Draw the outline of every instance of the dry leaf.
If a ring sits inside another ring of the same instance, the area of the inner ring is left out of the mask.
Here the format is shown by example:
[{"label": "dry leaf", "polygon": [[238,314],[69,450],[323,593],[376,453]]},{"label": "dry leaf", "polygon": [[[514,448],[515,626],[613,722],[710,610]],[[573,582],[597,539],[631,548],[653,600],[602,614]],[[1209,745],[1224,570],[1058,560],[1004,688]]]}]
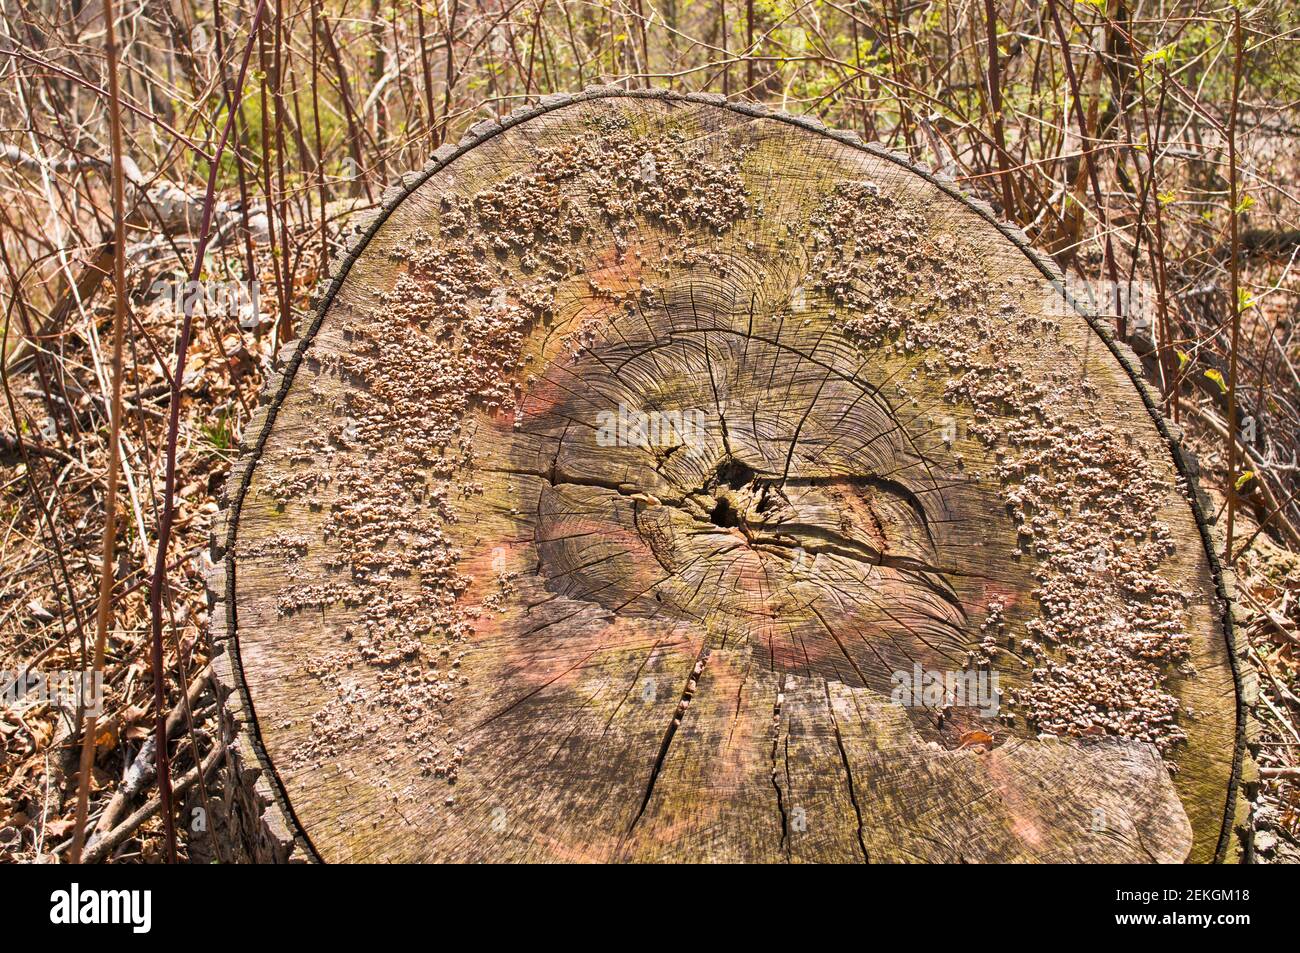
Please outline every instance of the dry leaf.
[{"label": "dry leaf", "polygon": [[44,832],[47,837],[59,838],[64,836],[72,830],[75,822],[71,819],[56,819],[48,822],[45,826]]}]

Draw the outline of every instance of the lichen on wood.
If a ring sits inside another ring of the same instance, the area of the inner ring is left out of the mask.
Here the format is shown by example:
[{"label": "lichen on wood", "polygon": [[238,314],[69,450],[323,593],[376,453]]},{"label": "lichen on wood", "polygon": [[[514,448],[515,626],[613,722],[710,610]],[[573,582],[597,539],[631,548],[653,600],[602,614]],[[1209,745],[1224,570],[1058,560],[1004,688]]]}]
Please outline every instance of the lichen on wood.
[{"label": "lichen on wood", "polygon": [[1024,639],[1010,638],[1001,619],[980,643],[980,662],[1003,660],[1032,667],[1032,681],[1011,699],[1040,731],[1076,736],[1106,734],[1155,743],[1164,752],[1186,736],[1178,724],[1179,702],[1163,683],[1191,660],[1183,613],[1190,594],[1159,573],[1161,562],[1176,548],[1170,527],[1159,519],[1160,505],[1173,493],[1176,476],[1151,461],[1164,450],[1156,440],[1143,441],[1106,420],[1105,395],[1089,382],[1043,366],[1037,357],[1059,339],[1055,318],[1032,313],[983,269],[970,244],[933,232],[922,212],[907,208],[869,183],[840,186],[813,217],[813,273],[834,307],[848,309],[847,331],[870,349],[888,348],[922,357],[921,374],[942,384],[945,399],[968,407],[970,431],[997,460],[989,473],[1002,487],[1020,542],[1015,552],[1034,563],[1036,616],[1023,621]]}]

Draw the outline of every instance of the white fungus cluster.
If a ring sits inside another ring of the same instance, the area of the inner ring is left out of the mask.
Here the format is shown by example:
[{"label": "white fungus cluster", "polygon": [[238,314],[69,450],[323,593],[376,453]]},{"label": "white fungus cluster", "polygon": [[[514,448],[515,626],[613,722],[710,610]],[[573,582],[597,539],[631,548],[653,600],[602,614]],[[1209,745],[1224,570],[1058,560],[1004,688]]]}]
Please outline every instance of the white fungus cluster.
[{"label": "white fungus cluster", "polygon": [[1178,724],[1179,702],[1164,686],[1173,671],[1187,668],[1189,642],[1183,626],[1188,596],[1159,573],[1175,544],[1158,511],[1170,489],[1136,440],[1101,417],[1096,388],[1033,361],[1031,354],[1055,340],[1058,330],[1051,320],[1027,313],[1011,295],[996,292],[978,267],[978,256],[932,225],[923,211],[892,199],[870,184],[843,185],[820,206],[810,222],[813,274],[834,308],[846,309],[848,330],[865,346],[918,357],[923,372],[943,385],[946,399],[970,408],[971,431],[996,461],[993,471],[1019,533],[1012,555],[1032,559],[1039,614],[1025,622],[1022,636],[1007,635],[1002,605],[993,607],[980,635],[983,658],[1011,656],[1033,666],[1030,684],[1010,700],[1040,732],[1071,735],[1110,734],[1151,742],[1164,751],[1185,736]]}]

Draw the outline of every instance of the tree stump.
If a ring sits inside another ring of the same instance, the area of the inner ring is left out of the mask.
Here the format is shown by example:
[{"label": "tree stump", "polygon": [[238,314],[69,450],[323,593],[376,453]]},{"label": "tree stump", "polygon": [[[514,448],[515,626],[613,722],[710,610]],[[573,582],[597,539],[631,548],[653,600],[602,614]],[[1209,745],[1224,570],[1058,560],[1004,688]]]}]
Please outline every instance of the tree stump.
[{"label": "tree stump", "polygon": [[214,546],[214,640],[225,685],[240,835],[253,858],[343,861],[1207,861],[1229,857],[1241,737],[1229,610],[1186,460],[1124,347],[1064,295],[1058,270],[980,203],[894,154],[810,122],[708,97],[596,88],[481,125],[386,194],[382,210],[335,266],[323,301],[246,431]]}]

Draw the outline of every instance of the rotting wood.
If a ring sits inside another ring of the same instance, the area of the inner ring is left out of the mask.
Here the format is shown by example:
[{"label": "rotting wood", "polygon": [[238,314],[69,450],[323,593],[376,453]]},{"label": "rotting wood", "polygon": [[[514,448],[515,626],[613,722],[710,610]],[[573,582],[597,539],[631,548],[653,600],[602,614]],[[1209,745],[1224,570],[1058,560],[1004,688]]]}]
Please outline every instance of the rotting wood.
[{"label": "rotting wood", "polygon": [[[1229,614],[1183,459],[1138,378],[1136,359],[1101,327],[1059,305],[1058,271],[980,204],[886,151],[811,123],[705,98],[597,88],[484,124],[384,195],[383,212],[343,258],[305,339],[287,350],[227,485],[229,510],[214,538],[214,679],[225,688],[238,832],[251,859],[425,860],[1205,861],[1233,857],[1240,728]],[[998,676],[997,718],[979,705],[890,704],[899,676],[919,669]]]}]

